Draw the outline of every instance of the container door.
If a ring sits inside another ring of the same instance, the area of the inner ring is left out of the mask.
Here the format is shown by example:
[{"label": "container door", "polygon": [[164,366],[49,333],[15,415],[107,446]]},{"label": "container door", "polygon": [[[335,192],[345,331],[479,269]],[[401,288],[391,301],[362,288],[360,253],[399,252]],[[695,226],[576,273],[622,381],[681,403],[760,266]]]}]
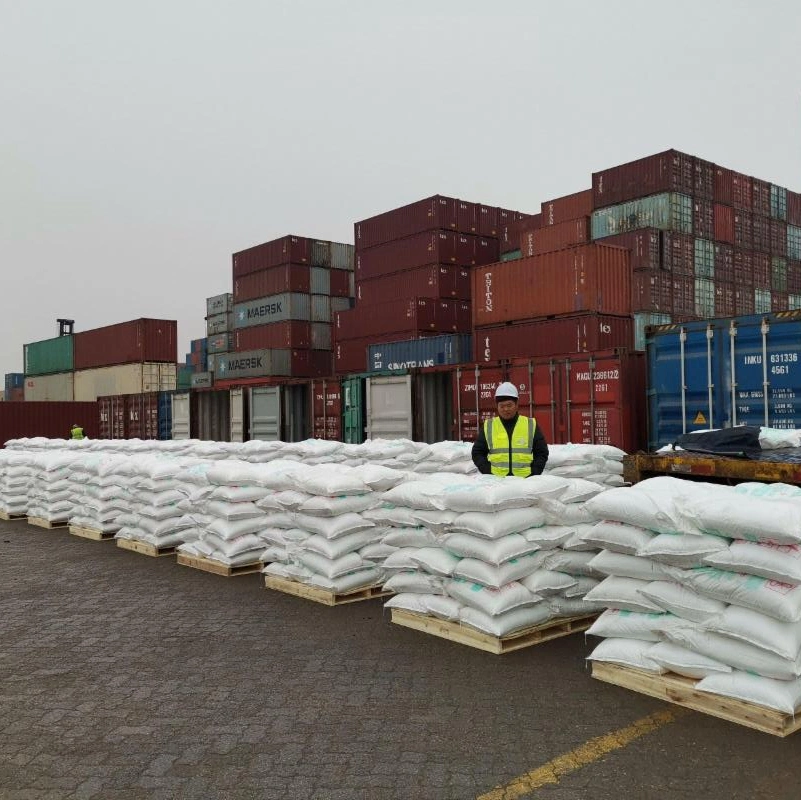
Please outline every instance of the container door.
[{"label": "container door", "polygon": [[250,440],[279,441],[281,434],[281,387],[275,386],[271,387],[252,387],[250,393]]},{"label": "container door", "polygon": [[171,438],[172,432],[172,392],[161,392],[158,396],[158,410],[157,414],[158,436],[158,440],[166,440]]},{"label": "container door", "polygon": [[172,395],[172,410],[171,408],[172,422],[171,431],[172,439],[181,440],[186,440],[190,438],[190,393],[177,393]]},{"label": "container door", "polygon": [[437,371],[418,374],[414,381],[414,406],[417,410],[415,418],[414,440],[433,443],[450,439],[453,419],[453,371]]},{"label": "container door", "polygon": [[368,439],[381,438],[387,439],[400,438],[413,439],[413,425],[411,379],[410,375],[370,378],[366,379],[366,434]]},{"label": "container door", "polygon": [[301,442],[311,437],[310,424],[309,385],[305,384],[294,384],[283,386],[282,399],[282,440],[288,442]]},{"label": "container door", "polygon": [[245,438],[244,423],[245,419],[244,414],[244,390],[240,388],[230,390],[230,418],[231,442],[244,442]]},{"label": "container door", "polygon": [[364,378],[347,378],[342,380],[342,403],[344,427],[344,435],[343,439],[345,443],[359,444],[363,443],[365,439],[364,414]]}]

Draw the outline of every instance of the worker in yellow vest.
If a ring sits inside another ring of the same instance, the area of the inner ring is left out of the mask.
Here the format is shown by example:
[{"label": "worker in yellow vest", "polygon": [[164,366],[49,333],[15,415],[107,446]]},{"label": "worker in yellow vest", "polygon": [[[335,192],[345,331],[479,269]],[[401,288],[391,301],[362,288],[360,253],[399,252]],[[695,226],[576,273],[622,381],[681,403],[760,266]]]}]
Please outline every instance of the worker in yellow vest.
[{"label": "worker in yellow vest", "polygon": [[71,434],[71,439],[77,440],[81,440],[85,438],[84,429],[76,423],[72,427],[70,432]]},{"label": "worker in yellow vest", "polygon": [[516,387],[511,382],[503,382],[497,388],[495,394],[498,416],[485,421],[472,448],[472,460],[481,473],[502,477],[513,476],[526,477],[542,474],[549,456],[547,442],[535,419],[520,415],[518,411],[519,394]]}]

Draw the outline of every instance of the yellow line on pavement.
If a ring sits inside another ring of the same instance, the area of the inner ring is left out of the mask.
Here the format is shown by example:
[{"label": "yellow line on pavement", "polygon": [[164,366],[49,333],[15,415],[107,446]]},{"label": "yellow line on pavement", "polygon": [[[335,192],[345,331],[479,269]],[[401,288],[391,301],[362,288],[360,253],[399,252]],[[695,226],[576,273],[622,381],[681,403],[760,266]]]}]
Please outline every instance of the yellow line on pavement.
[{"label": "yellow line on pavement", "polygon": [[566,775],[598,760],[608,753],[626,746],[637,739],[651,733],[672,722],[688,712],[681,708],[672,708],[656,712],[635,722],[624,728],[590,740],[579,747],[521,776],[506,784],[479,796],[476,800],[514,800],[548,784],[556,784]]}]

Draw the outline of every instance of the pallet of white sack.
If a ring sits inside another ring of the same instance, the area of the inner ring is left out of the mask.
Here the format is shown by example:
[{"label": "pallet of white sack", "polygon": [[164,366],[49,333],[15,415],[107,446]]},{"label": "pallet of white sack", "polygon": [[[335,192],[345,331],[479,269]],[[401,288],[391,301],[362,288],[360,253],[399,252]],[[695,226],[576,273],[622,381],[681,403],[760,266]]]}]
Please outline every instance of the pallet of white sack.
[{"label": "pallet of white sack", "polygon": [[597,614],[585,616],[559,619],[515,632],[503,637],[498,637],[482,632],[458,622],[442,620],[435,617],[407,611],[402,609],[392,609],[392,622],[416,630],[495,654],[503,654],[587,630],[597,618]]},{"label": "pallet of white sack", "polygon": [[801,728],[801,715],[796,716],[745,701],[695,690],[696,681],[673,673],[657,674],[605,662],[593,662],[592,677],[596,679],[712,716],[779,737],[785,737]]},{"label": "pallet of white sack", "polygon": [[27,519],[28,524],[31,525],[47,529],[61,529],[69,527],[69,520],[48,520],[41,517],[29,516]]},{"label": "pallet of white sack", "polygon": [[80,526],[70,525],[69,530],[70,534],[80,537],[96,541],[104,541],[113,539],[115,535],[115,532],[106,532],[95,529]]},{"label": "pallet of white sack", "polygon": [[177,564],[222,576],[229,577],[260,572],[264,565],[260,562],[254,562],[246,564],[234,566],[229,566],[217,561],[203,557],[177,552]]},{"label": "pallet of white sack", "polygon": [[8,521],[27,520],[27,514],[14,514],[1,510],[0,511],[0,520]]},{"label": "pallet of white sack", "polygon": [[117,546],[122,549],[152,557],[158,557],[172,555],[176,553],[176,546],[159,547],[150,543],[140,541],[131,539],[117,539]]},{"label": "pallet of white sack", "polygon": [[342,593],[282,578],[277,576],[268,575],[264,577],[266,588],[274,590],[329,606],[335,606],[389,596],[393,592],[386,591],[379,585],[375,585]]}]

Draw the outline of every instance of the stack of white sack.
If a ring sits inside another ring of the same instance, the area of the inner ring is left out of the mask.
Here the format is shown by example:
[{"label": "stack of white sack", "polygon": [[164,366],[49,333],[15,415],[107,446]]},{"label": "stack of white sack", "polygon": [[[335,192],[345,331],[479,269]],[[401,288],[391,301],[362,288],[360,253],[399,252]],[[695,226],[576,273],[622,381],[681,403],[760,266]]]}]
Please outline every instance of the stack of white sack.
[{"label": "stack of white sack", "polygon": [[51,523],[67,522],[73,513],[76,498],[70,480],[70,476],[75,465],[86,456],[69,450],[38,449],[30,452],[35,453],[31,461],[32,471],[28,492],[29,496],[28,516],[46,520]]},{"label": "stack of white sack", "polygon": [[205,477],[212,463],[181,457],[161,457],[149,455],[130,459],[120,471],[125,475],[127,485],[128,509],[118,517],[117,522],[122,526],[114,538],[138,541],[160,548],[174,547],[198,539],[198,528],[206,519],[193,514],[211,490]]},{"label": "stack of white sack", "polygon": [[98,452],[87,454],[74,463],[69,476],[72,495],[75,499],[69,521],[71,526],[81,527],[107,534],[117,532],[120,528],[117,518],[129,509],[128,479],[125,471],[130,462],[129,457],[118,454]]},{"label": "stack of white sack", "polygon": [[801,488],[783,485],[745,484],[729,487],[661,477],[599,495],[588,504],[594,512],[610,522],[599,525],[593,541],[606,547],[592,565],[609,576],[589,595],[609,608],[589,631],[605,638],[589,658],[659,674],[671,672],[697,680],[696,690],[736,698],[792,714],[801,708]]},{"label": "stack of white sack", "polygon": [[273,475],[270,484],[274,492],[257,504],[270,514],[270,527],[262,533],[271,545],[262,555],[266,575],[304,583],[338,594],[380,585],[385,576],[381,564],[389,550],[381,544],[385,530],[369,517],[369,512],[380,503],[383,490],[394,486],[405,477],[403,473],[385,467],[369,465],[350,467],[343,464],[309,466],[284,462],[285,468]]},{"label": "stack of white sack", "polygon": [[597,583],[587,562],[596,554],[579,536],[594,519],[583,503],[603,490],[597,483],[545,475],[526,479],[434,474],[402,484],[383,495],[386,507],[371,513],[374,518],[385,523],[409,526],[385,537],[385,543],[400,546],[383,564],[390,577],[383,586],[398,594],[386,606],[463,624],[499,638],[561,617],[584,616],[599,607],[583,600],[584,594]]},{"label": "stack of white sack", "polygon": [[28,513],[28,491],[33,468],[32,463],[35,456],[35,451],[18,450],[16,451],[4,450],[0,452],[0,511],[9,516],[24,515]]},{"label": "stack of white sack", "polygon": [[[208,485],[203,485],[198,481],[194,490],[178,504],[178,510],[184,512],[183,520],[188,526],[181,531],[187,542],[178,546],[179,552],[216,561],[228,567],[236,567],[258,563],[266,541],[260,536],[268,525],[266,513],[255,504],[269,494],[270,489],[264,486],[262,480],[270,472],[264,466],[233,460],[222,460],[206,468],[204,478]],[[198,469],[198,479],[202,472]]]}]

